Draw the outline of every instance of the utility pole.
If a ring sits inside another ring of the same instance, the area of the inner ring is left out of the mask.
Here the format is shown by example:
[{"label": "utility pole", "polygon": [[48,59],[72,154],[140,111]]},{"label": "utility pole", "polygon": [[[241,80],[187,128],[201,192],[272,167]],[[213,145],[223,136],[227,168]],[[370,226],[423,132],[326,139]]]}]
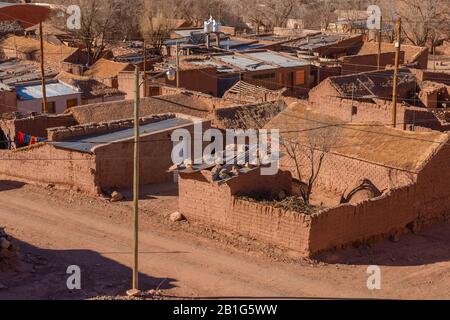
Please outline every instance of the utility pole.
[{"label": "utility pole", "polygon": [[434,41],[433,39],[432,46],[433,62],[433,70],[436,70],[436,61],[435,50],[435,46]]},{"label": "utility pole", "polygon": [[381,64],[382,39],[382,17],[380,17],[380,26],[378,32],[378,48],[377,65],[377,70],[380,70]]},{"label": "utility pole", "polygon": [[42,94],[43,100],[42,98],[43,103],[42,110],[43,113],[48,113],[47,107],[48,107],[47,103],[46,86],[45,72],[44,57],[44,46],[43,33],[43,29],[42,22],[39,23],[40,41],[40,54],[41,68]]},{"label": "utility pole", "polygon": [[393,105],[392,116],[392,125],[395,129],[396,125],[397,101],[397,94],[398,78],[399,60],[401,45],[401,33],[402,29],[401,24],[401,19],[402,18],[398,17],[397,24],[397,40],[395,44],[396,51],[395,52],[395,67],[394,71],[393,92],[392,101]]},{"label": "utility pole", "polygon": [[134,221],[133,240],[134,240],[133,245],[134,260],[133,267],[133,290],[139,290],[138,275],[138,262],[139,244],[138,240],[139,228],[139,169],[139,154],[140,132],[140,126],[139,122],[140,118],[140,83],[139,66],[136,66],[135,73],[135,94],[134,117],[134,153],[133,188],[133,217]]},{"label": "utility pole", "polygon": [[147,97],[147,47],[145,39],[143,43],[144,57],[144,61],[143,65],[144,73],[143,72],[144,85],[143,96],[146,97]]},{"label": "utility pole", "polygon": [[356,87],[354,83],[352,85],[352,93],[351,102],[352,100],[351,107],[351,115],[350,122],[353,122],[354,101],[354,97],[355,89]]},{"label": "utility pole", "polygon": [[176,87],[179,88],[180,86],[180,69],[179,52],[180,48],[178,40],[176,43]]}]

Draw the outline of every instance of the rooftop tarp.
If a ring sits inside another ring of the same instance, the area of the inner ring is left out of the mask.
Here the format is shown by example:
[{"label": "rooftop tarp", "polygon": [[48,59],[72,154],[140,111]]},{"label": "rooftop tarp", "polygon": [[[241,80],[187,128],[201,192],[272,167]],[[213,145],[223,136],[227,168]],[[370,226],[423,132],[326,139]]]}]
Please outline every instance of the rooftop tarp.
[{"label": "rooftop tarp", "polygon": [[28,28],[38,24],[44,21],[48,18],[50,11],[48,7],[32,4],[16,4],[12,3],[0,2],[0,21],[17,21],[24,28]]}]

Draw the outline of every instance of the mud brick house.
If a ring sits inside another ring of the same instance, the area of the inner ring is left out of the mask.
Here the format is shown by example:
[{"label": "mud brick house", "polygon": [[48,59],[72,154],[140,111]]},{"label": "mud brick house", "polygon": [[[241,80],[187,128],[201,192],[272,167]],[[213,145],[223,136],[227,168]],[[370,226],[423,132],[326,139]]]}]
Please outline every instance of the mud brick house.
[{"label": "mud brick house", "polygon": [[[102,83],[109,87],[118,89],[119,87],[118,77],[120,72],[126,71],[130,71],[134,70],[134,66],[128,63],[117,62],[106,59],[100,59],[87,70],[84,75]],[[129,80],[133,81],[134,77]]]},{"label": "mud brick house", "polygon": [[[21,131],[27,134],[44,138],[48,138],[47,129],[61,126],[65,127],[95,123],[115,121],[132,118],[134,114],[134,100],[121,100],[78,106],[68,109],[64,113],[57,116],[46,114],[47,115],[37,113],[30,116],[23,115],[19,113],[6,113],[0,120],[0,127],[4,136],[9,135],[12,142],[13,150],[15,147],[15,138],[18,132]],[[165,95],[142,99],[140,113],[142,117],[149,117],[155,115],[167,113],[183,114],[187,116],[209,120],[213,117],[213,109],[234,105],[232,102],[212,97],[201,93],[189,92],[174,88],[162,88],[162,89]]]},{"label": "mud brick house", "polygon": [[[44,41],[45,62],[46,66],[52,69],[57,73],[63,70],[68,72],[74,66],[84,65],[89,62],[87,55],[79,49],[62,45],[57,45]],[[38,40],[26,37],[11,36],[0,41],[0,56],[4,59],[12,59],[17,58],[22,60],[26,60],[40,62],[40,41]]]},{"label": "mud brick house", "polygon": [[[310,62],[285,54],[267,50],[249,50],[240,52],[211,54],[207,56],[190,55],[181,57],[180,86],[189,90],[193,90],[203,92],[214,96],[221,97],[234,85],[239,81],[242,81],[271,90],[279,90],[287,87],[287,94],[294,96],[305,94],[309,89]],[[176,85],[175,81],[165,80],[168,85]]]},{"label": "mud brick house", "polygon": [[[53,184],[76,189],[93,194],[98,194],[105,191],[132,187],[132,177],[134,141],[133,120],[120,120],[65,127],[48,128],[48,141],[12,150],[0,150],[1,161],[0,168],[0,173],[10,177],[43,184]],[[167,172],[168,168],[172,165],[171,155],[173,144],[170,137],[172,132],[179,128],[185,128],[193,133],[194,122],[203,120],[182,115],[170,114],[163,114],[141,118],[141,125],[140,178],[142,184],[164,183],[173,181],[173,175]],[[203,129],[208,130],[209,124],[206,120],[203,124]]]},{"label": "mud brick house", "polygon": [[[47,109],[50,114],[59,114],[73,107],[81,104],[81,98],[82,94],[80,90],[77,88],[58,80],[46,81],[47,105]],[[17,85],[15,88],[17,95],[17,111],[24,114],[31,112],[42,112],[43,107],[42,82],[33,82]]]},{"label": "mud brick house", "polygon": [[[415,133],[374,125],[356,126],[343,123],[339,120],[313,111],[302,105],[293,104],[272,121],[266,128],[278,128],[287,132],[314,127],[319,135],[325,126],[336,125],[339,141],[327,155],[318,182],[322,187],[335,192],[337,198],[350,193],[352,186],[359,186],[361,180],[369,180],[379,193],[365,198],[325,208],[317,208],[312,212],[301,212],[284,209],[266,202],[250,201],[240,195],[254,193],[277,195],[281,190],[287,194],[294,191],[290,182],[291,176],[287,171],[291,171],[294,178],[296,174],[289,159],[283,158],[280,172],[276,176],[268,177],[262,176],[257,170],[243,171],[223,180],[215,178],[215,171],[205,167],[180,171],[179,188],[179,211],[190,220],[227,232],[236,232],[273,245],[297,251],[310,257],[324,251],[342,247],[357,242],[371,241],[411,230],[415,230],[449,219],[450,192],[446,185],[450,175],[445,169],[450,155],[449,135],[437,132]],[[301,156],[303,168],[308,171],[308,164]]]},{"label": "mud brick house", "polygon": [[[39,64],[33,61],[29,61],[16,59],[8,59],[0,62],[0,114],[17,111],[17,100],[16,85],[26,82],[35,81],[41,79],[41,73]],[[45,72],[46,78],[52,78],[57,74],[49,68],[45,68]]]},{"label": "mud brick house", "polygon": [[270,90],[263,87],[258,86],[247,83],[243,81],[239,81],[225,93],[223,97],[224,99],[236,101],[238,103],[250,103],[259,102],[276,101],[282,99],[283,95],[286,91],[286,88],[279,90]]},{"label": "mud brick house", "polygon": [[74,87],[79,89],[81,92],[81,104],[83,105],[107,102],[125,100],[126,93],[121,91],[118,89],[110,87],[101,82],[86,76],[80,76],[69,73],[62,71],[56,78]]},{"label": "mud brick house", "polygon": [[[401,49],[402,55],[404,56],[403,63],[409,67],[419,69],[428,69],[429,49],[426,47],[422,47],[410,45],[402,44]],[[357,53],[357,55],[372,55],[377,54],[378,50],[378,43],[374,42],[365,42],[361,48]],[[382,53],[395,53],[395,47],[393,43],[382,43]]]},{"label": "mud brick house", "polygon": [[301,251],[306,250],[308,221],[299,214],[284,214],[281,210],[263,206],[243,200],[239,200],[238,195],[255,193],[268,193],[276,196],[280,193],[290,194],[292,179],[289,172],[280,172],[275,176],[262,176],[259,168],[249,169],[240,169],[240,175],[224,180],[216,181],[210,167],[196,169],[180,171],[179,176],[179,211],[191,222],[198,223],[224,231],[239,233],[269,243],[285,247],[291,247]]},{"label": "mud brick house", "polygon": [[[392,123],[392,114],[393,70],[383,70],[329,78],[309,92],[309,102],[320,112],[338,117],[345,122],[376,122],[387,125]],[[445,106],[448,102],[448,86],[445,85],[449,75],[443,74],[439,77],[420,70],[404,68],[400,70],[399,76],[397,114],[397,126],[406,130],[423,131],[431,130],[446,131],[450,129],[446,114]]]},{"label": "mud brick house", "polygon": [[303,53],[316,55],[323,58],[335,59],[349,55],[356,54],[363,44],[363,35],[339,34],[318,33],[316,34],[306,36],[296,39],[290,39],[274,43],[265,47],[272,50],[294,53]]},{"label": "mud brick house", "polygon": [[[25,133],[32,136],[47,138],[47,129],[57,127],[70,127],[78,124],[71,115],[62,115],[38,114],[31,116],[24,116],[19,113],[14,114],[10,113],[4,118],[0,118],[0,141],[9,142],[9,149],[13,150],[22,147],[18,142],[17,136],[19,132]],[[3,143],[0,149],[8,149],[8,144]]]},{"label": "mud brick house", "polygon": [[[251,103],[242,102],[214,97],[200,92],[189,91],[180,89],[162,86],[157,88],[161,91],[162,95],[145,98],[141,98],[141,116],[148,116],[167,112],[183,114],[212,121],[213,126],[222,130],[235,128],[238,125],[246,125],[248,120],[251,122],[260,122],[267,118],[267,115],[273,115],[284,109],[286,105],[282,100],[274,101]],[[133,117],[133,112],[134,104],[133,100],[123,100],[80,106],[67,111],[67,114],[71,114],[78,123],[82,124],[105,121],[118,120]],[[250,116],[250,119],[241,119],[243,113]]]},{"label": "mud brick house", "polygon": [[[210,119],[214,109],[234,105],[234,103],[199,93],[174,89],[165,95],[150,97],[141,99],[140,111],[142,116],[149,116],[155,114],[168,113],[178,113],[204,119]],[[92,104],[73,108],[68,112],[75,118],[78,123],[83,124],[93,122],[110,121],[130,118],[133,116],[134,104],[134,100],[124,100],[109,102]]]}]

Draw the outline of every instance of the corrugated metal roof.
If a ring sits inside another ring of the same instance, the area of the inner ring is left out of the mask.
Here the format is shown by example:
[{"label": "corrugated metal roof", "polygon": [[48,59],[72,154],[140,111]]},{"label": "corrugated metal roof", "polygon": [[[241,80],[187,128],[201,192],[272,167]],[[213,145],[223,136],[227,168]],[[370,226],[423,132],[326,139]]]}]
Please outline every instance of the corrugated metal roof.
[{"label": "corrugated metal roof", "polygon": [[277,68],[273,66],[268,64],[267,64],[241,56],[233,55],[223,55],[213,57],[223,62],[238,68],[250,71],[268,70],[275,69]]},{"label": "corrugated metal roof", "polygon": [[[38,84],[33,85],[19,86],[16,87],[16,93],[20,100],[25,100],[42,99],[42,85]],[[76,94],[80,92],[71,87],[62,83],[58,82],[59,83],[52,83],[46,84],[46,91],[47,97],[53,97],[69,95]]]},{"label": "corrugated metal roof", "polygon": [[253,52],[247,53],[245,54],[256,59],[264,61],[268,63],[272,63],[280,66],[281,67],[295,67],[307,65],[308,63],[304,61],[302,61],[298,59],[291,58],[278,54],[274,52],[266,51],[262,51],[258,52]]},{"label": "corrugated metal roof", "polygon": [[[134,129],[132,128],[86,138],[83,138],[71,141],[59,142],[49,142],[57,148],[67,149],[87,153],[92,153],[94,147],[101,145],[131,138],[134,136]],[[140,126],[140,131],[141,135],[156,132],[190,124],[193,124],[192,120],[180,118],[174,118],[165,120]]]}]

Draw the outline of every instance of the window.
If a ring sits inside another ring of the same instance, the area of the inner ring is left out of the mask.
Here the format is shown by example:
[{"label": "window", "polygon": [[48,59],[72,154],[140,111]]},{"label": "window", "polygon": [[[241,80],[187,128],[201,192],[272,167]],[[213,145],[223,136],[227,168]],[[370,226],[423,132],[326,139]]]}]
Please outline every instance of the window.
[{"label": "window", "polygon": [[67,101],[66,105],[68,109],[78,105],[78,99],[71,99],[67,100]]},{"label": "window", "polygon": [[356,106],[352,106],[352,116],[357,115],[358,111],[358,108]]}]

